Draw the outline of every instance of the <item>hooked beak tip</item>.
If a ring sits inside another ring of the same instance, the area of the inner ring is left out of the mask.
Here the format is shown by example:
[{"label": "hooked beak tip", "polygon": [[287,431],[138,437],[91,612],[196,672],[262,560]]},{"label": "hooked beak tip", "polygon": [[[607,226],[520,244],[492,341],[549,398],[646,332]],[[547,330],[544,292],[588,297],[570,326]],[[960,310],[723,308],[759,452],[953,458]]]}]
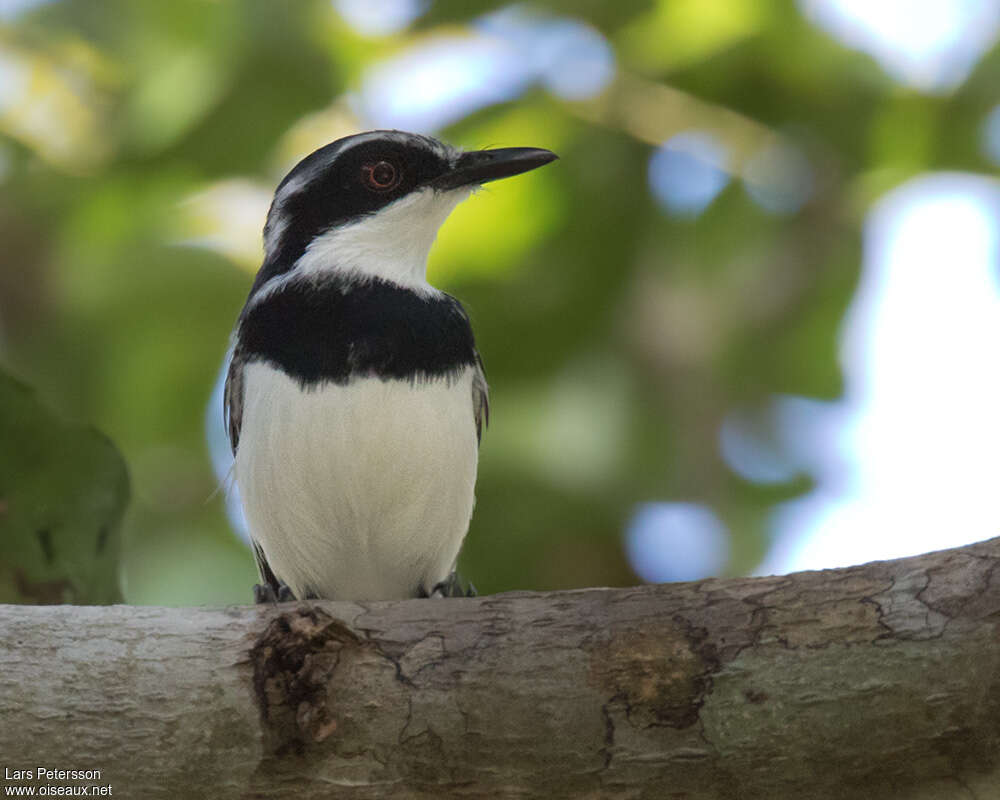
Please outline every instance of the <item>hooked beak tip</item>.
[{"label": "hooked beak tip", "polygon": [[514,176],[538,168],[555,160],[559,157],[549,150],[538,148],[501,148],[488,150],[463,152],[456,160],[452,168],[433,182],[437,188],[447,189],[478,185],[491,181]]}]

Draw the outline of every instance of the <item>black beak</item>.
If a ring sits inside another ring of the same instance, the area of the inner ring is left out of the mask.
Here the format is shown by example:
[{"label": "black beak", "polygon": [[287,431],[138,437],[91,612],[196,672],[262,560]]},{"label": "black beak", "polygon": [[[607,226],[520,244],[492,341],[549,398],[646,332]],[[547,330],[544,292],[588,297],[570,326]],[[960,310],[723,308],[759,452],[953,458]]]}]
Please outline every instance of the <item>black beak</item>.
[{"label": "black beak", "polygon": [[558,158],[556,154],[544,149],[534,148],[502,148],[498,149],[466,152],[460,155],[451,170],[430,182],[432,187],[442,190],[454,189],[464,186],[483,184],[487,182],[520,174],[544,165]]}]

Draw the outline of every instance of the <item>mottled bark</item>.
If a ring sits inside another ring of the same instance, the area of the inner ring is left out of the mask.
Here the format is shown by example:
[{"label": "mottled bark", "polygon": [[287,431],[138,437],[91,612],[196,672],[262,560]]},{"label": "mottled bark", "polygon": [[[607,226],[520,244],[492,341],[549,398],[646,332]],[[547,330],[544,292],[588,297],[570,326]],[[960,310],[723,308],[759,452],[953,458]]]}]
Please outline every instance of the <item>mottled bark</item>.
[{"label": "mottled bark", "polygon": [[262,608],[196,609],[0,606],[0,768],[100,769],[117,797],[375,797],[923,798],[1000,797],[1000,538],[979,545],[891,562],[773,578],[710,580],[688,584],[372,604],[318,603]]}]

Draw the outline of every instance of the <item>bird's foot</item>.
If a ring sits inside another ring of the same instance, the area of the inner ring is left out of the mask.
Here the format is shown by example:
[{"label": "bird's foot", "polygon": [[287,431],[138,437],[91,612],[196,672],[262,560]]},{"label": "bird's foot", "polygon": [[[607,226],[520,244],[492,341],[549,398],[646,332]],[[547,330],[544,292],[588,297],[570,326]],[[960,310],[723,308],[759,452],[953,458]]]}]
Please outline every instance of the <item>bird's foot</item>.
[{"label": "bird's foot", "polygon": [[473,597],[477,596],[477,591],[472,583],[468,581],[467,586],[463,587],[462,581],[457,572],[452,572],[449,577],[435,585],[429,594],[423,588],[421,596],[433,598],[460,597]]},{"label": "bird's foot", "polygon": [[296,599],[288,586],[283,583],[279,584],[276,592],[274,586],[269,583],[267,584],[254,584],[253,591],[255,605],[267,603],[275,604],[282,602],[294,601]]}]

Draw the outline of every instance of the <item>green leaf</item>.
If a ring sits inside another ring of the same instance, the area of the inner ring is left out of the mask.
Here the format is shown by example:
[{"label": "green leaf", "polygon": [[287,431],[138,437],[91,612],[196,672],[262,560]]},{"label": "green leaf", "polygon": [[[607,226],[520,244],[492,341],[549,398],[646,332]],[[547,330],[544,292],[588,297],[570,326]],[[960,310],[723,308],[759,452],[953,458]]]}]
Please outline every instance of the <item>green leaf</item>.
[{"label": "green leaf", "polygon": [[37,604],[60,603],[103,604],[121,601],[118,569],[121,519],[129,496],[129,477],[121,454],[107,438],[88,426],[68,423],[55,417],[29,388],[0,371],[0,513],[0,601]]}]

